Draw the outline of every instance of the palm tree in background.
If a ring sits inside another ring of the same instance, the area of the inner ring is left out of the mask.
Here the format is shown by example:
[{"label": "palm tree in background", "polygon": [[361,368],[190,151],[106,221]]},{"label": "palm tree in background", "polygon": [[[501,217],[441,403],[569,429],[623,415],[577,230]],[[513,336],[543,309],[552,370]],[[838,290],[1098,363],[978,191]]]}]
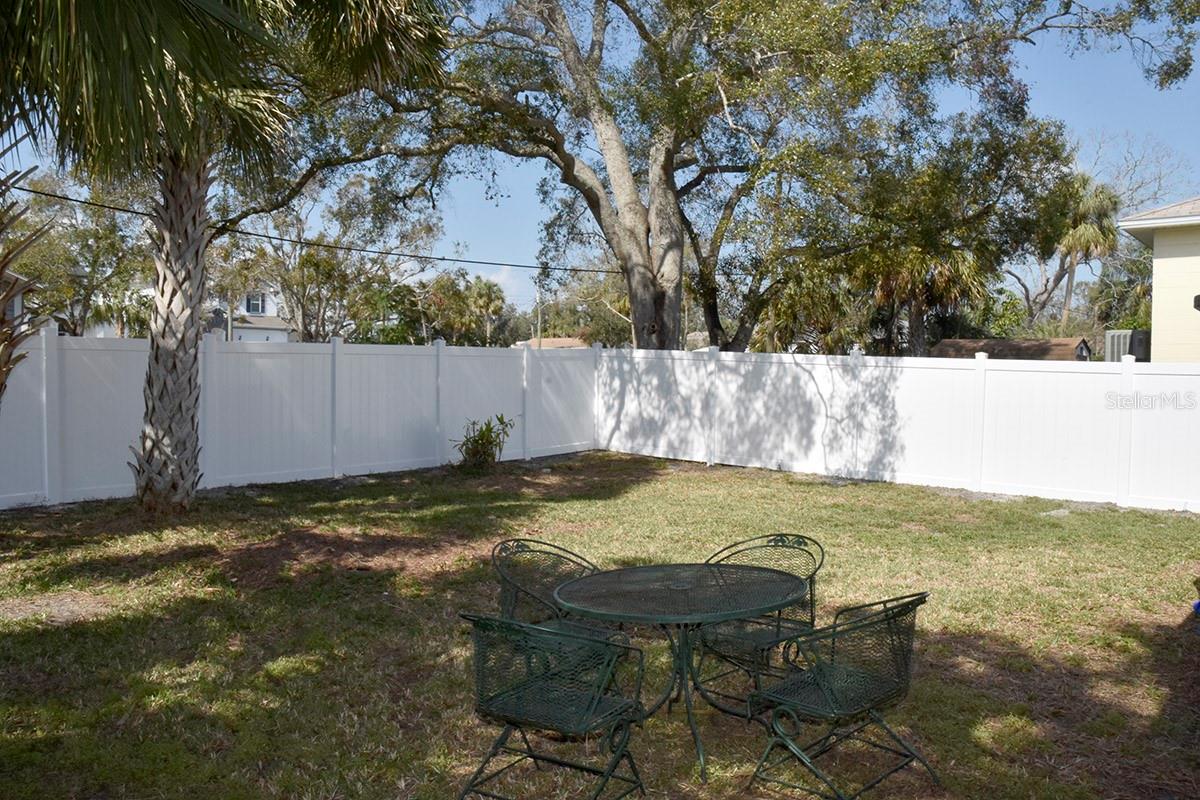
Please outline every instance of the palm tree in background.
[{"label": "palm tree in background", "polygon": [[495,282],[478,276],[473,280],[468,292],[468,301],[472,310],[482,320],[484,327],[484,346],[491,346],[492,330],[496,320],[504,311],[505,303],[505,297],[502,288]]},{"label": "palm tree in background", "polygon": [[[876,305],[882,308],[902,308],[906,311],[907,331],[905,354],[912,356],[928,356],[928,351],[927,315],[932,310],[946,310],[980,298],[988,291],[986,274],[975,255],[967,250],[950,250],[940,255],[931,255],[915,248],[898,248],[889,255],[888,263],[876,280],[874,291]],[[888,337],[895,345],[900,338],[892,330]],[[900,314],[893,314],[890,321],[893,327],[899,322]]]},{"label": "palm tree in background", "polygon": [[205,286],[204,255],[214,233],[208,206],[214,161],[220,159],[253,174],[268,174],[293,109],[287,100],[317,81],[325,91],[371,85],[407,88],[439,80],[446,22],[437,0],[138,0],[30,0],[9,9],[0,42],[10,62],[0,79],[0,131],[26,130],[51,139],[63,164],[78,163],[98,175],[153,171],[161,195],[152,215],[156,294],[150,322],[150,353],[144,392],[144,425],[131,464],[142,506],[156,512],[188,507],[200,479],[198,425],[199,381],[198,360]]},{"label": "palm tree in background", "polygon": [[1057,244],[1057,250],[1067,269],[1063,305],[1060,324],[1064,331],[1069,321],[1078,265],[1110,255],[1117,246],[1118,234],[1116,219],[1121,203],[1119,196],[1109,186],[1095,182],[1090,176],[1081,173],[1077,176],[1079,201],[1071,211],[1066,231]]}]

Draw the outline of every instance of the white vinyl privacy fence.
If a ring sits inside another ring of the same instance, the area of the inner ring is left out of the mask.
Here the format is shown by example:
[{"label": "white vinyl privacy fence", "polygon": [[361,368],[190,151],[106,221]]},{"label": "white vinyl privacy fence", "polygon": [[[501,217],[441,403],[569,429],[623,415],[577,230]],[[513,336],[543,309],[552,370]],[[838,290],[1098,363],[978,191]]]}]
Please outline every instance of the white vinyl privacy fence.
[{"label": "white vinyl privacy fence", "polygon": [[[202,354],[201,458],[205,487],[384,472],[447,463],[467,421],[501,413],[518,421],[504,453],[506,460],[598,449],[699,461],[996,492],[1200,511],[1200,365],[882,358],[608,350],[553,350],[330,344],[227,343],[208,336]],[[12,376],[0,410],[0,507],[131,494],[130,447],[140,430],[147,343],[141,340],[39,338]]]},{"label": "white vinyl privacy fence", "polygon": [[[448,463],[467,421],[501,413],[517,422],[502,457],[514,459],[594,449],[595,350],[530,350],[429,346],[225,342],[209,335],[201,352],[201,398],[200,421],[202,486],[209,487],[393,471]],[[149,344],[144,340],[42,337],[29,348],[29,357],[14,370],[0,408],[0,507],[130,495],[133,491],[130,445],[137,439],[142,423],[142,388]]]}]

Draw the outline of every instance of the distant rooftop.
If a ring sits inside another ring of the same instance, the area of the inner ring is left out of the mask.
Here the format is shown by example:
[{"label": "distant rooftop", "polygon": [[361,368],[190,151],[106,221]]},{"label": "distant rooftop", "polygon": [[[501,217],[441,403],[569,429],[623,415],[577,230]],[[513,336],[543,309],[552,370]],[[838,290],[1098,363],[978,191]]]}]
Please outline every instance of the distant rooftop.
[{"label": "distant rooftop", "polygon": [[1087,360],[1091,354],[1091,348],[1085,339],[1078,337],[1034,339],[943,339],[931,348],[930,355],[934,357],[953,358],[972,358],[975,353],[987,353],[991,358],[1037,360]]},{"label": "distant rooftop", "polygon": [[1159,228],[1200,225],[1200,196],[1134,214],[1119,221],[1120,228],[1128,232],[1148,247],[1153,245],[1153,231]]},{"label": "distant rooftop", "polygon": [[237,328],[246,328],[270,330],[291,330],[291,325],[277,316],[263,315],[236,315],[233,320],[232,327]]},{"label": "distant rooftop", "polygon": [[522,347],[527,346],[536,349],[562,349],[587,348],[588,344],[581,339],[574,337],[544,337],[539,341],[537,338],[516,342],[512,347]]}]

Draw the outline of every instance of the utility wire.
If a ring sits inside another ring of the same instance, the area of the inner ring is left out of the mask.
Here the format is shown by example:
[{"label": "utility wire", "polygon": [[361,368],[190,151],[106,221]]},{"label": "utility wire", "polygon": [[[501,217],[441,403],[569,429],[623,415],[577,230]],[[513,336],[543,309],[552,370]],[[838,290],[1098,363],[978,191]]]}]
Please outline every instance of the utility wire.
[{"label": "utility wire", "polygon": [[[237,228],[215,225],[210,226],[219,232],[236,234],[279,242],[362,254],[401,258],[409,260],[426,261],[535,270],[545,270],[573,273],[608,274],[620,274],[619,270],[578,267],[547,266],[519,263],[416,254],[390,250],[382,250],[287,237]],[[148,212],[25,187],[12,187],[26,193],[117,212],[152,218],[152,214]]]}]

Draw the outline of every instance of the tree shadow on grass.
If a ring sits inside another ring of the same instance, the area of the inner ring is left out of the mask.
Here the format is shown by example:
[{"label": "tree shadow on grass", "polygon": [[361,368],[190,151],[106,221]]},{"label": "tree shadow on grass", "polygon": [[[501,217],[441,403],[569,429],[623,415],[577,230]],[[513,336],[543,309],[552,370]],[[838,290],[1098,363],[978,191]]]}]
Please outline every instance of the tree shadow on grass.
[{"label": "tree shadow on grass", "polygon": [[[665,469],[663,463],[647,458],[590,454],[566,459],[502,464],[492,476],[469,476],[448,468],[359,479],[251,487],[244,490],[206,493],[189,514],[173,519],[142,515],[126,500],[0,516],[0,547],[11,563],[30,562],[22,571],[22,583],[43,590],[78,582],[117,583],[138,581],[169,570],[214,569],[232,579],[262,584],[276,575],[302,571],[324,564],[367,571],[390,569],[428,573],[464,555],[483,557],[497,538],[520,533],[522,524],[553,503],[616,498]],[[86,549],[148,534],[169,543],[164,549],[142,541],[133,552],[91,554]],[[73,558],[71,548],[82,550]]]},{"label": "tree shadow on grass", "polygon": [[900,709],[900,718],[909,721],[959,796],[976,797],[990,791],[984,779],[1002,776],[1031,797],[1069,796],[1065,787],[1076,787],[1080,797],[1131,798],[1174,800],[1197,796],[1195,692],[1176,652],[1183,643],[1178,629],[1127,625],[1113,632],[1147,645],[1145,653],[1120,653],[1086,660],[1050,652],[1035,652],[1020,641],[988,633],[962,634],[941,632],[921,637],[922,668],[914,687],[914,701]]}]

